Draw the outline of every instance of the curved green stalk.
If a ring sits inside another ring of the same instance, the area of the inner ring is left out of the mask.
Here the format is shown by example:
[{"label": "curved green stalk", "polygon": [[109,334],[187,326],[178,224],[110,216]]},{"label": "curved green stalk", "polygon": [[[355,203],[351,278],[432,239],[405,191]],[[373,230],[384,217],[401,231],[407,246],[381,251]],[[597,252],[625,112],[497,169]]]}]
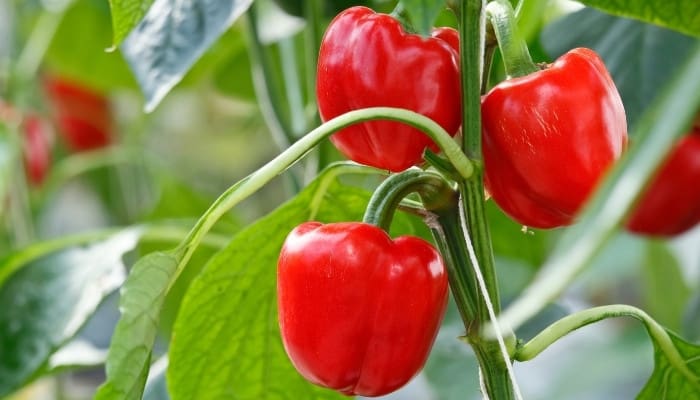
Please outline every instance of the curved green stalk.
[{"label": "curved green stalk", "polygon": [[387,231],[390,227],[394,212],[405,197],[410,194],[416,192],[420,195],[428,210],[436,208],[442,208],[454,199],[454,191],[440,174],[415,168],[392,175],[382,182],[380,186],[375,189],[364,214],[363,222],[375,225]]},{"label": "curved green stalk", "polygon": [[696,382],[698,378],[688,367],[685,361],[673,343],[667,331],[644,311],[632,306],[619,304],[596,307],[578,312],[567,316],[553,323],[528,342],[518,347],[513,356],[517,361],[527,361],[534,358],[552,344],[566,335],[577,329],[607,318],[622,317],[626,316],[635,318],[643,323],[649,334],[674,367],[692,382]]},{"label": "curved green stalk", "polygon": [[473,171],[472,165],[448,133],[438,124],[432,120],[422,115],[409,110],[385,107],[376,107],[352,111],[328,121],[305,136],[301,138],[286,150],[253,173],[239,181],[224,192],[199,219],[188,236],[176,249],[176,253],[180,254],[177,273],[182,270],[182,266],[186,264],[204,235],[208,232],[220,217],[236,205],[254,193],[275,177],[289,168],[316,146],[321,141],[337,131],[354,124],[366,121],[381,119],[402,122],[420,130],[436,142],[464,179],[469,178]]}]

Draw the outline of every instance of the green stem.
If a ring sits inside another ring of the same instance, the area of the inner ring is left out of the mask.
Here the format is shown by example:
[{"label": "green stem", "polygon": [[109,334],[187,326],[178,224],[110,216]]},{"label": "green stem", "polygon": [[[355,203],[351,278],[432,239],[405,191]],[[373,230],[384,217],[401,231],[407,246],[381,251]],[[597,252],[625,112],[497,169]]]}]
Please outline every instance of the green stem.
[{"label": "green stem", "polygon": [[[472,240],[476,257],[478,261],[479,265],[472,267],[478,267],[482,272],[491,303],[495,312],[499,313],[501,309],[499,291],[495,271],[495,264],[490,233],[486,216],[482,171],[480,167],[476,172],[474,178],[464,182],[460,187],[460,196],[464,212],[467,214],[465,220],[467,230]],[[482,301],[480,314],[483,318],[479,321],[486,321],[488,317],[486,305]]]},{"label": "green stem", "polygon": [[[483,54],[481,39],[485,31],[482,16],[482,0],[462,0],[460,10],[460,34],[463,107],[463,149],[474,163],[474,176],[459,182],[460,200],[461,206],[455,214],[447,217],[443,216],[444,232],[447,250],[454,264],[450,284],[467,331],[467,338],[477,357],[482,375],[483,388],[487,397],[494,400],[521,398],[512,375],[512,370],[505,343],[481,337],[480,326],[486,323],[501,310],[490,238],[484,206],[484,193],[481,166],[481,131],[480,94],[486,83],[492,52]],[[473,249],[467,248],[471,242]]]},{"label": "green stem", "polygon": [[405,197],[410,194],[416,192],[420,195],[427,209],[442,208],[445,203],[449,203],[454,196],[454,192],[441,175],[433,172],[421,170],[417,168],[404,171],[390,176],[374,191],[366,209],[363,222],[375,225],[387,231],[390,227],[394,212]]},{"label": "green stem", "polygon": [[472,332],[472,325],[479,320],[479,296],[473,269],[469,268],[470,263],[464,235],[460,223],[457,204],[448,210],[432,210],[436,217],[434,221],[428,223],[434,238],[447,267],[449,283],[451,291],[467,333]]},{"label": "green stem", "polygon": [[403,122],[423,132],[434,141],[453,164],[462,177],[466,179],[472,175],[472,165],[446,131],[438,124],[432,120],[422,115],[409,110],[385,107],[376,107],[352,111],[328,121],[305,136],[301,138],[286,150],[253,173],[235,184],[225,191],[200,218],[187,237],[176,250],[182,254],[179,266],[185,265],[193,253],[202,237],[216,222],[223,215],[237,204],[251,195],[275,177],[290,167],[317,145],[321,141],[337,131],[351,125],[362,122],[379,119]]},{"label": "green stem", "polygon": [[290,117],[290,127],[291,133],[294,137],[307,131],[307,123],[305,115],[305,109],[303,97],[303,91],[300,76],[298,69],[295,42],[293,37],[285,37],[279,41],[278,46],[280,50],[281,67],[282,71]]},{"label": "green stem", "polygon": [[490,44],[487,42],[485,46],[484,53],[484,73],[480,88],[480,93],[484,94],[488,91],[490,82],[489,81],[491,74],[492,65],[495,52],[497,45],[496,43]]},{"label": "green stem", "polygon": [[686,362],[676,348],[667,331],[644,311],[632,306],[619,304],[596,307],[578,312],[567,316],[553,323],[524,345],[519,346],[514,353],[514,358],[519,361],[527,361],[534,358],[552,344],[573,331],[580,328],[607,318],[622,317],[632,317],[642,322],[659,349],[665,354],[671,365],[691,381],[699,388],[698,378],[688,367]]},{"label": "green stem", "polygon": [[509,0],[493,0],[486,6],[486,14],[490,21],[494,29],[504,62],[506,73],[508,78],[518,77],[526,75],[539,70],[532,60],[529,53],[526,42],[519,34],[513,9]]},{"label": "green stem", "polygon": [[461,2],[460,13],[460,56],[462,93],[463,149],[470,159],[477,160],[481,159],[481,136],[480,95],[483,70],[483,57],[480,39],[483,26],[482,19],[482,0],[466,0]]},{"label": "green stem", "polygon": [[250,8],[247,14],[249,45],[253,82],[260,109],[271,132],[273,139],[281,150],[288,148],[295,141],[289,122],[285,119],[282,107],[285,102],[282,96],[273,72],[273,67],[262,43],[258,32],[257,7],[255,2]]},{"label": "green stem", "polygon": [[316,71],[320,44],[323,33],[321,26],[322,18],[322,8],[326,1],[319,0],[307,0],[304,4],[304,14],[307,25],[304,31],[305,68],[306,76],[306,83],[308,99],[306,106],[314,110],[312,122],[314,126],[320,123],[316,105]]},{"label": "green stem", "polygon": [[17,59],[14,70],[15,76],[21,85],[35,78],[45,54],[63,18],[65,9],[62,9],[54,12],[45,11],[40,15],[30,36]]}]

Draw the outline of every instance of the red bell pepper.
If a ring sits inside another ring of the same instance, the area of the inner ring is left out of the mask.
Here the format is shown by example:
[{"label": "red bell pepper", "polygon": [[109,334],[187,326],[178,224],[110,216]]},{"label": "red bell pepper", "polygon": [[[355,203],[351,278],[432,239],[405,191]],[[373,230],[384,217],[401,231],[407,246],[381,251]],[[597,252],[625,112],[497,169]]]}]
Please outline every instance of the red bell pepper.
[{"label": "red bell pepper", "polygon": [[493,88],[482,100],[482,145],[486,187],[497,204],[509,215],[521,224],[537,228],[551,228],[570,224],[601,178],[627,146],[627,129],[624,108],[618,92],[601,59],[593,50],[579,48],[569,52],[542,70],[502,82]]},{"label": "red bell pepper", "polygon": [[[398,21],[386,14],[378,14],[365,7],[353,7],[338,15],[331,23],[325,34],[320,47],[317,76],[317,94],[319,110],[322,120],[326,121],[349,111],[376,106],[396,107],[414,111],[433,119],[452,135],[456,134],[461,124],[461,97],[458,53],[450,41],[457,36],[456,30],[448,41],[444,40],[447,28],[436,31],[432,37],[426,38],[405,32]],[[426,147],[438,151],[433,141],[416,129],[402,123],[386,121],[370,121],[345,128],[331,137],[331,141],[345,155],[356,162],[397,172],[419,163]]]},{"label": "red bell pepper", "polygon": [[638,234],[654,236],[673,236],[684,232],[700,223],[700,127],[694,127],[692,132],[678,142],[653,179],[639,201],[626,225],[628,230]]},{"label": "red bell pepper", "polygon": [[111,107],[107,97],[91,88],[77,82],[60,77],[48,76],[44,78],[44,86],[50,106],[53,112],[59,132],[69,149],[76,152],[87,151],[102,148],[111,144],[114,138],[113,129],[113,117]]},{"label": "red bell pepper", "polygon": [[310,382],[350,395],[379,396],[393,391],[405,384],[418,372],[425,362],[443,317],[447,299],[447,275],[439,253],[428,243],[416,237],[405,236],[392,240],[381,228],[365,223],[339,223],[323,225],[315,222],[301,224],[289,234],[282,249],[278,264],[278,299],[280,328],[285,349],[296,369]]}]

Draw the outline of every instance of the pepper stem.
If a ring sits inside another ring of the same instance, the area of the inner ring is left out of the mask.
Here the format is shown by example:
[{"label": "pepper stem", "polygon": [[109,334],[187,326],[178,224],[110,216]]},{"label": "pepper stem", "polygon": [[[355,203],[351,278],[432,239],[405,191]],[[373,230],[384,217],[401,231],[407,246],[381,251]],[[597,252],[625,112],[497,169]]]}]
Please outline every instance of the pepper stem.
[{"label": "pepper stem", "polygon": [[416,168],[407,170],[390,176],[374,191],[366,209],[363,222],[378,226],[388,232],[393,218],[394,212],[404,198],[408,195],[415,192],[420,195],[425,207],[429,209],[452,203],[454,198],[454,191],[441,175],[434,172],[424,171]]},{"label": "pepper stem", "polygon": [[539,70],[532,60],[525,41],[520,35],[517,29],[515,15],[512,6],[508,0],[493,0],[485,7],[486,14],[493,27],[504,62],[506,74],[508,79],[516,77],[524,76]]}]

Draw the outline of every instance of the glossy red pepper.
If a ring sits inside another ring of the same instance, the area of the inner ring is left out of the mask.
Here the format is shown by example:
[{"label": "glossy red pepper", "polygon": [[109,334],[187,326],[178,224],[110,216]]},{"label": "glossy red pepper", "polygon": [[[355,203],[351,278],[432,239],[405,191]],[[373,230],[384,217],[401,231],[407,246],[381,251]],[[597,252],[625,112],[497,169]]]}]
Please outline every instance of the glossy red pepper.
[{"label": "glossy red pepper", "polygon": [[26,173],[30,183],[34,185],[40,185],[45,179],[49,170],[51,162],[51,143],[50,138],[51,130],[51,126],[48,121],[35,114],[30,114],[25,117],[22,126],[23,136],[23,153]]},{"label": "glossy red pepper", "polygon": [[447,298],[447,276],[439,253],[428,243],[416,237],[405,236],[393,240],[381,229],[371,224],[350,222],[323,225],[317,222],[303,223],[292,231],[284,243],[278,264],[278,294],[279,320],[284,347],[297,370],[310,382],[351,395],[378,396],[394,391],[409,381],[423,367],[443,317]]},{"label": "glossy red pepper", "polygon": [[44,87],[60,133],[69,149],[76,152],[87,151],[102,148],[111,144],[113,140],[113,118],[111,108],[108,99],[102,94],[80,83],[59,77],[53,76],[47,76],[44,80]]},{"label": "glossy red pepper", "polygon": [[639,234],[653,236],[673,236],[684,232],[700,223],[700,127],[695,127],[691,133],[684,137],[678,142],[649,185],[628,220],[627,229],[632,232]]},{"label": "glossy red pepper", "polygon": [[618,92],[601,59],[593,50],[579,48],[571,51],[543,70],[501,82],[482,99],[482,145],[485,173],[485,185],[496,203],[515,220],[524,225],[537,228],[551,228],[570,224],[601,178],[626,147],[627,135],[625,112]]},{"label": "glossy red pepper", "polygon": [[[322,120],[326,121],[349,111],[376,106],[398,107],[418,112],[434,120],[452,135],[456,134],[461,124],[460,78],[458,54],[449,42],[439,38],[446,33],[437,30],[437,37],[422,38],[418,35],[406,33],[398,21],[386,14],[378,14],[365,7],[353,7],[339,14],[331,23],[323,38],[320,49],[317,76],[317,94],[319,110]],[[433,141],[416,129],[402,123],[386,121],[370,121],[345,128],[332,136],[331,140],[344,155],[357,162],[393,171],[401,171],[420,162],[426,146],[437,152]]]}]

